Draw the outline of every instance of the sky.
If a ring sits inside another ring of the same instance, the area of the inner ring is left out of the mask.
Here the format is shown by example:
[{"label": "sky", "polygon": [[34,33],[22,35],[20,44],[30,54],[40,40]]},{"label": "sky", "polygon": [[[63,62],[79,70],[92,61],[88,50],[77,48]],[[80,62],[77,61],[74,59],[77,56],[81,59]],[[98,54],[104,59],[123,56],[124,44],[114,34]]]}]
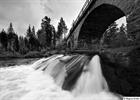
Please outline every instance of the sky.
[{"label": "sky", "polygon": [[26,33],[26,31],[29,25],[33,26],[34,25],[37,31],[40,27],[41,19],[45,16],[47,16],[51,18],[51,23],[57,28],[58,23],[61,17],[63,17],[69,29],[71,26],[73,21],[78,15],[85,1],[86,0],[0,0],[0,32],[3,28],[7,31],[8,28],[11,21],[13,24],[13,26],[15,30],[18,34],[19,35],[25,35]]},{"label": "sky", "polygon": [[[73,20],[75,20],[79,13],[82,7],[85,2],[85,0],[0,0],[0,31],[4,28],[7,32],[7,30],[11,21],[12,23],[16,33],[18,33],[18,35],[24,35],[25,37],[26,31],[29,25],[33,26],[34,25],[36,29],[36,31],[40,28],[41,20],[44,16],[47,16],[51,18],[51,22],[55,27],[57,30],[57,26],[59,21],[61,17],[63,17],[69,29],[70,29],[72,24]],[[116,22],[121,23],[125,21],[124,18]]]}]

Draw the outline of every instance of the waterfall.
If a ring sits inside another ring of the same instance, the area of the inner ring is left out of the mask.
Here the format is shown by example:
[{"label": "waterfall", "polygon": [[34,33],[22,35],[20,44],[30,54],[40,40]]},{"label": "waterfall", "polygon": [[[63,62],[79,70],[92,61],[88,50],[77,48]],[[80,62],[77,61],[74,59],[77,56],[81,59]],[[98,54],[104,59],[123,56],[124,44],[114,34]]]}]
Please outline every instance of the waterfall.
[{"label": "waterfall", "polygon": [[52,56],[47,58],[43,58],[30,65],[25,65],[17,66],[6,68],[0,68],[0,100],[119,100],[118,97],[114,96],[113,94],[109,92],[108,86],[106,81],[102,74],[101,66],[100,61],[100,57],[96,54],[91,60],[89,56],[81,55],[73,55],[69,56],[59,55],[54,55]]},{"label": "waterfall", "polygon": [[94,56],[88,64],[84,66],[83,71],[80,77],[77,82],[77,83],[73,92],[78,95],[81,94],[92,94],[99,93],[103,91],[108,91],[108,87],[106,82],[102,74],[100,62],[99,56],[95,55],[97,56]]}]

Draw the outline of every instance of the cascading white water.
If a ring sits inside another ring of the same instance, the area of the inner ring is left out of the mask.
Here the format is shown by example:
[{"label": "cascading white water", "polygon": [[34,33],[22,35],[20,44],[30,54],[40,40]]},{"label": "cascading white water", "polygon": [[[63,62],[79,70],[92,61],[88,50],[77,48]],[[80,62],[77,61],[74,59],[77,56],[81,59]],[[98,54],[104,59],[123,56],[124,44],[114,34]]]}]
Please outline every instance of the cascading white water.
[{"label": "cascading white water", "polygon": [[[65,67],[65,63],[62,63],[59,58],[61,58],[61,60],[65,60],[70,58],[70,56],[57,55],[48,58],[44,58],[37,61],[34,64],[30,65],[23,65],[15,67],[4,68],[0,68],[0,100],[118,100],[118,98],[109,93],[108,89],[107,84],[102,74],[99,56],[94,56],[89,63],[85,65],[81,74],[74,88],[70,93],[70,91],[62,90],[61,86],[64,81],[64,80],[67,75]],[[45,70],[41,70],[44,69],[45,67]]]},{"label": "cascading white water", "polygon": [[81,94],[92,94],[99,93],[103,91],[107,91],[108,89],[107,83],[106,82],[102,74],[100,62],[99,56],[95,55],[97,56],[94,56],[88,64],[84,66],[82,74],[79,79],[73,92],[78,95]]}]

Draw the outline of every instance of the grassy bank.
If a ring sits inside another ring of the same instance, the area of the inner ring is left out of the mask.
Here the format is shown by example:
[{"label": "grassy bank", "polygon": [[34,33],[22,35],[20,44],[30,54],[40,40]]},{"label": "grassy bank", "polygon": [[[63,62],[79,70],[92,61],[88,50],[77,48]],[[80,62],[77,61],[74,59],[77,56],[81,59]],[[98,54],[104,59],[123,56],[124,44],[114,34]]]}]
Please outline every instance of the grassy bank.
[{"label": "grassy bank", "polygon": [[5,59],[18,58],[37,58],[46,57],[50,56],[54,54],[58,54],[62,52],[60,51],[55,50],[52,50],[48,51],[31,51],[25,54],[24,55],[16,52],[5,51],[1,51],[0,54],[0,61],[1,59]]}]

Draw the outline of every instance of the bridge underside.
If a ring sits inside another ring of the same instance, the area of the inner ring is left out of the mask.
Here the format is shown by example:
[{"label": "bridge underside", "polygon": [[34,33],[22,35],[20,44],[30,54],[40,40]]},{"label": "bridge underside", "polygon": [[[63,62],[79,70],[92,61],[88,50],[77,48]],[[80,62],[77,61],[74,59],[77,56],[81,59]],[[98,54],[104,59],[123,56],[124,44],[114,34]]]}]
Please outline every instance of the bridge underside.
[{"label": "bridge underside", "polygon": [[103,34],[106,30],[113,22],[122,17],[125,16],[124,12],[120,9],[112,5],[107,4],[103,4],[99,6],[92,11],[87,17],[84,22],[82,26],[79,34],[78,41],[79,42],[81,43],[82,41],[87,43],[91,43],[92,40],[99,39],[101,38]]}]

